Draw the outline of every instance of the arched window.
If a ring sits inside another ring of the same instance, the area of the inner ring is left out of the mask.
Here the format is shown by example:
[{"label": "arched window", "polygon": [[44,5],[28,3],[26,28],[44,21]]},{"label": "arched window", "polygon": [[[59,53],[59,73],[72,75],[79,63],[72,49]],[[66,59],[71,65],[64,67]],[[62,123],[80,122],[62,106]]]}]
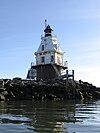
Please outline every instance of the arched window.
[{"label": "arched window", "polygon": [[42,51],[44,51],[44,45],[42,45]]}]

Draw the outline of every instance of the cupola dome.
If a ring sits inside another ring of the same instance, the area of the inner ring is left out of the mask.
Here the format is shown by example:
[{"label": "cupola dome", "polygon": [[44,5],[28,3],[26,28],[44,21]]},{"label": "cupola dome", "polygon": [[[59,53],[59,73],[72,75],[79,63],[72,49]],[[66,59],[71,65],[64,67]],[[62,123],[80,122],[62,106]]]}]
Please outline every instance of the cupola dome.
[{"label": "cupola dome", "polygon": [[53,31],[50,26],[49,24],[48,27],[47,25],[45,31],[44,29],[45,34],[45,38],[47,36],[51,36],[52,35],[52,31]]}]

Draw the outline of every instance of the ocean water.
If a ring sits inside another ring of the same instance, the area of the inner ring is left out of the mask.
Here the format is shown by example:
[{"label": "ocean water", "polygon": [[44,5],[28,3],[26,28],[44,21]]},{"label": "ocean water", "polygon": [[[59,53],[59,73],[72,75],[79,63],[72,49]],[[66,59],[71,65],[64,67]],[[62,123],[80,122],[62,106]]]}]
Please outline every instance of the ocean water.
[{"label": "ocean water", "polygon": [[78,101],[73,100],[57,101],[50,101],[44,100],[46,101],[16,101],[0,102],[0,133],[100,133],[100,101],[91,100],[89,101]]}]

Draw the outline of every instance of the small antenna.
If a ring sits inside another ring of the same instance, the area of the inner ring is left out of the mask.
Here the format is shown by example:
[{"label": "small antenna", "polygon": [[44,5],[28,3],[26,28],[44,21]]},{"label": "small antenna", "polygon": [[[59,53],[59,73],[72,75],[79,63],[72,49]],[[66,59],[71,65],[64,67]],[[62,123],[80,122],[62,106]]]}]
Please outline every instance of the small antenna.
[{"label": "small antenna", "polygon": [[45,18],[45,30],[47,26],[47,20]]}]

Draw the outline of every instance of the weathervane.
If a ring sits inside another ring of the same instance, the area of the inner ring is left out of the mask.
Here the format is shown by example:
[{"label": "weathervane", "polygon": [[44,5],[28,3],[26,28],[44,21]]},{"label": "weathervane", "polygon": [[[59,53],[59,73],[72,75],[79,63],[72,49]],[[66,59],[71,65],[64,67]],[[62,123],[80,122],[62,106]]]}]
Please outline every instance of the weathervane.
[{"label": "weathervane", "polygon": [[47,26],[47,19],[45,19],[45,30]]}]

